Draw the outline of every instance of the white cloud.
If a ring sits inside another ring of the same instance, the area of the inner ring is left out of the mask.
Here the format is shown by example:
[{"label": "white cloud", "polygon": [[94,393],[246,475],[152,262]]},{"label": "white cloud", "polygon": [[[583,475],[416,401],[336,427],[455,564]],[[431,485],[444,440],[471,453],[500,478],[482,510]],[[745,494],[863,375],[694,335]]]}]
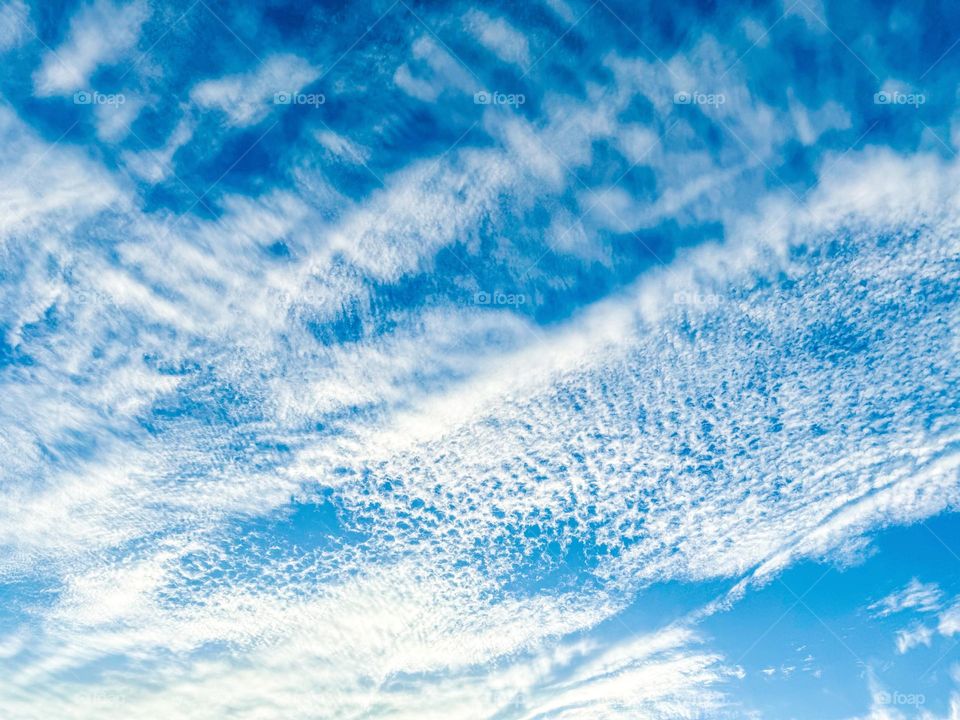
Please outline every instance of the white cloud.
[{"label": "white cloud", "polygon": [[[126,150],[121,154],[121,158],[130,173],[141,180],[154,184],[166,180],[175,174],[174,159],[176,152],[191,140],[194,130],[194,122],[190,117],[184,117],[178,123],[162,146],[156,149],[146,149],[134,152]],[[109,137],[121,136],[129,127],[132,118],[122,118],[128,123],[122,126],[120,118],[113,120],[116,124],[103,128],[103,133],[109,133]]]},{"label": "white cloud", "polygon": [[798,139],[805,145],[809,146],[814,144],[822,134],[831,130],[844,130],[851,128],[851,120],[850,115],[844,108],[834,101],[829,101],[815,111],[810,110],[797,100],[791,90],[788,97],[790,113],[793,120]]},{"label": "white cloud", "polygon": [[903,654],[911,649],[920,645],[930,646],[934,632],[933,629],[921,624],[916,624],[910,628],[897,631],[896,640],[897,653]]},{"label": "white cloud", "polygon": [[906,610],[914,610],[925,613],[934,612],[940,609],[941,605],[942,593],[939,587],[934,583],[925,584],[920,582],[917,578],[913,578],[905,587],[888,595],[869,606],[868,610],[876,617],[883,617]]},{"label": "white cloud", "polygon": [[898,652],[902,654],[920,645],[931,646],[935,634],[948,637],[960,632],[960,602],[955,598],[952,605],[938,612],[944,605],[940,589],[935,584],[923,585],[914,578],[906,587],[869,606],[875,617],[883,617],[907,610],[925,613],[937,613],[935,625],[929,626],[921,622],[914,622],[908,627],[897,631],[895,640]]},{"label": "white cloud", "polygon": [[[683,393],[690,383],[704,383],[697,393],[706,393],[737,367],[740,349],[702,328],[697,334],[700,348],[710,348],[706,356],[688,357],[680,337],[651,331],[649,345],[639,327],[669,327],[678,312],[692,319],[723,317],[723,338],[738,337],[744,324],[801,336],[822,311],[849,303],[836,299],[851,282],[844,267],[833,280],[817,271],[825,295],[795,307],[773,294],[740,300],[725,286],[710,287],[711,265],[735,276],[757,262],[777,272],[775,235],[769,256],[741,254],[732,248],[705,248],[691,257],[703,258],[684,271],[705,292],[722,299],[718,308],[672,309],[662,292],[684,287],[678,268],[664,274],[662,285],[649,279],[639,288],[630,308],[599,307],[569,330],[491,368],[488,387],[480,384],[436,401],[397,424],[395,432],[378,432],[390,476],[409,477],[408,460],[439,453],[439,447],[457,446],[456,473],[442,461],[406,486],[412,496],[446,478],[462,477],[449,491],[470,505],[511,508],[523,517],[538,507],[553,506],[558,518],[577,517],[579,504],[592,505],[607,518],[624,512],[620,499],[644,488],[653,504],[673,471],[672,451],[653,442],[654,435],[640,427],[621,425],[621,418],[654,412],[663,397]],[[704,507],[683,504],[686,493],[674,497],[676,514],[662,506],[643,520],[649,534],[603,572],[606,577],[663,579],[665,573],[698,579],[745,572],[756,562],[760,576],[777,571],[804,553],[818,557],[845,544],[879,522],[906,522],[957,501],[951,485],[959,460],[948,452],[950,436],[922,438],[912,427],[896,440],[878,446],[867,432],[831,436],[833,451],[825,456],[788,441],[770,448],[769,462],[804,468],[802,479],[784,478],[785,483],[802,482],[803,491],[785,492],[768,487],[773,470],[763,453],[749,453],[749,465],[727,467],[738,483],[708,483],[686,492],[707,494]],[[831,379],[832,370],[815,359],[790,361],[769,359],[780,367],[782,394],[767,410],[761,409],[773,399],[740,395],[735,419],[715,409],[701,416],[714,427],[740,426],[771,411],[781,415],[786,435],[803,432],[802,417],[820,417],[823,424],[850,422],[857,412],[848,374],[845,391]],[[493,492],[477,480],[494,471],[488,453],[496,446],[503,457],[538,457],[547,477],[518,496]],[[886,294],[902,283],[902,274],[893,268],[882,270],[866,249],[854,272],[866,272]],[[628,387],[607,411],[593,403],[591,392],[614,376]],[[549,402],[562,387],[585,393],[581,412],[569,413]],[[496,542],[502,530],[493,518],[478,519],[466,536],[480,542]],[[936,233],[928,239],[935,245],[904,249],[900,260],[913,269],[918,259],[946,251]],[[874,388],[894,387],[903,368],[897,360],[874,376]],[[563,443],[548,438],[575,437],[584,459],[575,463]],[[699,443],[694,414],[673,431]],[[650,368],[657,379],[623,374],[630,367]],[[576,465],[581,487],[556,467]],[[588,427],[609,439],[601,446],[590,443]],[[675,548],[668,565],[657,560],[662,547]],[[812,398],[798,389],[814,381],[821,391]],[[829,389],[832,407],[819,404]],[[538,429],[534,437],[522,429],[526,423]],[[739,501],[748,486],[754,488],[750,499]],[[818,196],[829,201],[833,183]],[[817,231],[807,228],[796,236],[808,238]],[[864,243],[872,230],[857,231]],[[644,311],[646,295],[655,311]],[[617,543],[613,535],[597,541]],[[912,331],[890,328],[894,335]],[[466,504],[453,514],[469,512]]]},{"label": "white cloud", "polygon": [[145,105],[144,99],[136,96],[124,94],[124,102],[119,104],[109,103],[98,104],[94,107],[97,135],[101,140],[108,142],[117,142],[123,140],[128,134],[131,126]]},{"label": "white cloud", "polygon": [[15,236],[28,237],[46,223],[60,223],[61,232],[68,232],[80,222],[104,210],[112,203],[121,200],[118,185],[104,169],[75,149],[63,147],[55,153],[33,133],[25,129],[11,110],[4,108],[0,110],[0,128],[10,140],[0,152],[0,161],[4,169],[0,184],[0,243]]},{"label": "white cloud", "polygon": [[575,21],[576,17],[568,3],[564,0],[545,0],[545,4],[552,10],[562,19],[568,23],[572,23]]},{"label": "white cloud", "polygon": [[503,18],[494,18],[477,9],[472,9],[464,16],[464,26],[481,44],[491,51],[504,62],[514,64],[524,69],[530,65],[531,60],[528,40],[525,35],[513,27]]},{"label": "white cloud", "polygon": [[439,89],[435,85],[428,81],[413,75],[408,65],[404,64],[397,68],[394,74],[393,79],[394,83],[402,90],[412,97],[416,98],[425,102],[431,102],[435,101],[439,93]]},{"label": "white cloud", "polygon": [[939,620],[937,628],[942,635],[951,636],[960,632],[960,602],[954,602],[956,603],[939,615]]},{"label": "white cloud", "polygon": [[329,130],[321,130],[316,133],[315,137],[322,147],[338,158],[350,163],[363,165],[370,159],[370,149],[357,144],[345,137]]},{"label": "white cloud", "polygon": [[250,72],[200,82],[191,91],[191,99],[204,109],[215,109],[224,113],[231,125],[243,127],[260,122],[274,107],[274,101],[277,94],[296,94],[319,77],[320,71],[302,58],[287,53],[269,57]]},{"label": "white cloud", "polygon": [[5,51],[21,45],[30,37],[33,30],[28,7],[23,0],[9,0],[0,5],[0,51]]},{"label": "white cloud", "polygon": [[99,66],[113,64],[123,59],[138,42],[141,28],[149,15],[149,7],[144,0],[137,0],[124,5],[118,5],[108,0],[98,0],[93,4],[84,6],[71,20],[67,37],[57,48],[44,54],[41,66],[34,75],[36,93],[40,96],[62,95],[89,88],[91,77]]},{"label": "white cloud", "polygon": [[414,41],[411,48],[411,59],[397,67],[392,80],[398,87],[411,96],[426,102],[434,102],[444,90],[450,88],[463,93],[471,94],[479,90],[477,82],[463,65],[429,36],[423,34]]}]

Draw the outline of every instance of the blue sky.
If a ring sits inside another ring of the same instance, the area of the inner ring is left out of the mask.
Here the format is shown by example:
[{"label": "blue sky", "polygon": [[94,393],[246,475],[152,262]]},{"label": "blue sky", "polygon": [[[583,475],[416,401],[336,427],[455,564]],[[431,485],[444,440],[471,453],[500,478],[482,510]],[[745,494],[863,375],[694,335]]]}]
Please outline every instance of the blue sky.
[{"label": "blue sky", "polygon": [[510,3],[112,2],[0,2],[0,665],[2,718],[332,718],[957,720],[960,716],[960,308],[959,15],[949,2],[662,3],[556,0]]}]

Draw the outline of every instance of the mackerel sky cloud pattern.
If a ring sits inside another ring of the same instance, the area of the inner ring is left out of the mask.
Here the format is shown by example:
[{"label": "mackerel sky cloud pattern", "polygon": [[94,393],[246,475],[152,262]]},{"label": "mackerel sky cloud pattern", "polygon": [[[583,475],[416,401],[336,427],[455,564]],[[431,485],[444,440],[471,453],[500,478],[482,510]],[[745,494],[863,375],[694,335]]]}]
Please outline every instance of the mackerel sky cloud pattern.
[{"label": "mackerel sky cloud pattern", "polygon": [[542,0],[526,3],[110,1],[0,1],[0,578],[0,717],[14,720],[148,718],[287,720],[384,718],[945,720],[960,718],[960,120],[960,16],[950,2],[763,2],[739,4]]}]

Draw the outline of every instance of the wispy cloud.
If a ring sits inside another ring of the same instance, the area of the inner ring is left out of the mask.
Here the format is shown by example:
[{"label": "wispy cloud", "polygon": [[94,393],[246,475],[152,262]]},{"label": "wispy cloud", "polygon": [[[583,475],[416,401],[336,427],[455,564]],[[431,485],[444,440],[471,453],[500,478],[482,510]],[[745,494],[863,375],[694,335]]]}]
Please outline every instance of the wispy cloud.
[{"label": "wispy cloud", "polygon": [[138,43],[142,26],[149,16],[149,5],[138,0],[125,4],[115,4],[109,0],[98,0],[94,3],[86,6],[71,19],[66,37],[61,44],[45,53],[42,64],[34,76],[35,90],[41,96],[70,94],[78,90],[89,89],[92,75],[102,66],[116,63],[127,55]]},{"label": "wispy cloud", "polygon": [[890,594],[870,605],[868,609],[877,617],[883,617],[908,610],[926,613],[934,612],[940,609],[942,605],[942,593],[939,587],[934,583],[922,583],[914,577],[904,588]]},{"label": "wispy cloud", "polygon": [[270,56],[249,72],[201,81],[191,90],[191,97],[201,108],[219,110],[225,114],[230,124],[242,127],[259,122],[273,110],[281,110],[283,105],[289,105],[302,89],[319,77],[320,71],[302,58],[287,54]]}]

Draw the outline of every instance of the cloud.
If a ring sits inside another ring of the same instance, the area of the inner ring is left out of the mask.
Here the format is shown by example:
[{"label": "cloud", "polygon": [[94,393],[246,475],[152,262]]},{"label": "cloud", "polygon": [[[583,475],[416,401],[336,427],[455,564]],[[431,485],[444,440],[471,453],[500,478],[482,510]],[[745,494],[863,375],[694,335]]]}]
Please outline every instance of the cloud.
[{"label": "cloud", "polygon": [[[0,200],[0,238],[8,241],[15,237],[34,237],[41,227],[59,223],[60,232],[69,232],[81,222],[103,211],[112,203],[120,200],[119,184],[102,168],[77,149],[65,148],[55,154],[36,134],[28,130],[8,107],[0,110],[0,130],[12,141],[0,155],[5,170],[0,185],[3,190]],[[15,141],[17,150],[12,149]]]},{"label": "cloud", "polygon": [[907,610],[914,610],[925,613],[935,612],[941,608],[942,592],[936,583],[923,584],[914,577],[905,587],[884,597],[868,607],[874,617],[884,617]]},{"label": "cloud", "polygon": [[130,127],[146,104],[142,98],[124,95],[124,101],[120,103],[107,103],[96,105],[94,109],[96,120],[97,137],[106,142],[117,142],[123,140],[129,133]]},{"label": "cloud", "polygon": [[524,69],[530,65],[531,60],[528,40],[523,34],[512,26],[503,18],[493,18],[480,10],[472,9],[464,17],[464,26],[481,44],[496,55],[503,62],[514,64]]},{"label": "cloud", "polygon": [[38,96],[65,95],[81,89],[89,89],[92,76],[99,67],[113,64],[121,60],[138,42],[142,26],[149,16],[149,8],[146,3],[139,0],[122,5],[115,4],[109,0],[98,0],[94,3],[85,6],[72,17],[66,39],[55,49],[44,54],[41,66],[34,75],[35,92]]},{"label": "cloud", "polygon": [[930,646],[934,632],[934,629],[919,624],[917,624],[910,628],[898,631],[896,638],[896,645],[898,654],[903,654],[915,647],[921,645]]},{"label": "cloud", "polygon": [[954,605],[947,609],[939,615],[938,630],[942,635],[951,636],[960,632],[960,602],[956,602]]},{"label": "cloud", "polygon": [[[713,287],[708,282],[710,263],[752,278],[735,246],[705,249],[663,275],[662,284],[651,279],[638,288],[630,306],[602,306],[563,333],[499,363],[484,382],[432,402],[415,415],[399,418],[392,431],[378,430],[386,476],[410,477],[414,458],[441,456],[440,447],[456,446],[456,472],[442,460],[435,467],[423,466],[405,486],[405,498],[427,502],[427,490],[439,484],[461,501],[449,511],[461,518],[470,506],[506,509],[520,526],[537,523],[537,508],[551,507],[551,523],[582,522],[586,505],[619,521],[596,529],[590,543],[619,546],[623,527],[647,527],[619,557],[599,560],[603,578],[699,579],[743,573],[755,564],[760,576],[777,571],[804,553],[816,557],[844,544],[878,522],[904,522],[956,501],[949,491],[957,463],[946,437],[895,441],[893,454],[860,434],[846,439],[828,432],[832,461],[823,464],[788,437],[806,432],[800,418],[817,416],[823,430],[859,417],[851,373],[845,374],[849,396],[832,381],[835,364],[815,354],[789,360],[776,353],[783,343],[759,339],[778,335],[809,337],[822,316],[853,301],[841,289],[856,282],[838,265],[836,279],[817,271],[817,294],[794,305],[770,290],[744,299],[731,290],[732,277]],[[671,446],[654,443],[660,432],[623,422],[623,418],[649,417],[648,422],[668,423],[660,398],[688,392],[715,397],[724,379],[738,409],[683,413],[667,425],[666,435],[684,437],[691,448],[710,441],[696,429],[704,420],[713,428],[739,426],[742,438],[721,434],[731,453],[752,434],[743,426],[773,411],[788,436],[767,451],[745,452],[746,466],[728,458],[724,472],[736,475],[738,482],[718,482],[714,474],[687,472],[668,502],[665,493],[680,472]],[[780,399],[756,398],[732,388],[733,377],[740,377],[735,337],[757,337],[757,351],[785,389],[816,382],[822,391],[813,397],[785,390]],[[482,514],[465,530],[467,543],[502,544],[512,528]],[[903,276],[892,268],[874,276],[877,293],[863,298],[858,316],[884,322],[872,309]],[[664,289],[684,288],[682,277],[699,278],[690,293],[720,298],[719,305],[670,306]],[[542,478],[519,495],[510,483],[497,492],[478,480],[499,472]],[[770,485],[772,468],[789,459],[804,469],[802,478],[780,473],[785,488],[802,481],[802,491],[787,492]],[[680,318],[697,328],[698,346],[709,352],[692,358],[673,328]],[[649,500],[642,518],[624,508],[621,499],[642,491]],[[570,392],[582,393],[578,411],[567,410],[554,399]],[[578,459],[553,430],[561,426],[578,441]],[[599,401],[599,387],[609,387],[613,376],[624,394]],[[900,256],[908,265],[932,251],[918,247]],[[861,269],[880,273],[864,244]],[[816,218],[820,202],[831,203],[832,181],[810,210]],[[897,372],[891,364],[889,379],[873,386],[892,389]],[[494,446],[504,458],[527,458],[523,461],[488,460]],[[774,235],[768,272],[777,267]],[[862,244],[872,232],[861,229],[855,235]],[[834,406],[821,405],[829,387]],[[794,238],[817,236],[809,227]],[[672,547],[668,564],[659,554]],[[589,442],[591,431],[606,441]],[[561,468],[577,468],[575,479]],[[886,377],[878,365],[874,377]],[[798,283],[805,273],[795,267]]]},{"label": "cloud", "polygon": [[575,21],[576,17],[569,5],[565,0],[545,0],[545,4],[552,10],[562,19],[568,23],[572,23]]},{"label": "cloud", "polygon": [[791,92],[789,96],[789,106],[799,140],[805,145],[813,145],[823,133],[833,130],[844,130],[851,127],[851,115],[841,106],[837,102],[829,101],[816,111],[811,111],[798,101]]},{"label": "cloud", "polygon": [[[910,627],[898,631],[896,635],[896,644],[898,653],[902,654],[919,645],[931,646],[935,633],[948,638],[960,631],[960,602],[954,599],[953,604],[936,614],[936,623],[932,628],[920,622],[913,622]],[[939,588],[934,585],[921,585],[914,579],[906,588],[870,606],[871,610],[879,608],[873,617],[884,617],[890,614],[907,610],[914,610],[925,613],[937,612],[943,605]]]},{"label": "cloud", "polygon": [[439,89],[429,82],[413,75],[409,67],[405,64],[398,67],[393,77],[393,81],[397,86],[409,95],[425,102],[431,102],[435,101],[439,93]]},{"label": "cloud", "polygon": [[398,66],[393,75],[393,82],[406,93],[425,102],[435,102],[439,95],[448,88],[465,93],[472,94],[478,90],[477,81],[463,64],[428,35],[421,35],[411,45],[411,59]]},{"label": "cloud", "polygon": [[[127,168],[135,177],[150,183],[159,183],[174,175],[174,156],[179,149],[188,143],[193,136],[195,122],[187,115],[180,120],[162,146],[156,150],[146,149],[134,152],[127,150],[122,153],[121,158]],[[110,120],[109,125],[98,127],[106,139],[116,137],[124,133],[132,120],[129,116]],[[136,107],[131,114],[136,114]]]},{"label": "cloud", "polygon": [[330,153],[343,161],[355,164],[363,164],[370,158],[370,150],[355,143],[343,136],[328,130],[317,131],[316,140]]},{"label": "cloud", "polygon": [[289,54],[277,54],[267,58],[254,69],[248,72],[200,82],[191,90],[190,97],[200,108],[218,110],[226,115],[229,123],[234,126],[243,127],[255,124],[264,119],[277,102],[277,95],[283,96],[280,101],[281,109],[285,98],[295,95],[320,76],[320,71],[303,58]]},{"label": "cloud", "polygon": [[5,51],[20,46],[31,36],[33,29],[28,7],[23,0],[9,0],[0,6],[0,51]]}]

